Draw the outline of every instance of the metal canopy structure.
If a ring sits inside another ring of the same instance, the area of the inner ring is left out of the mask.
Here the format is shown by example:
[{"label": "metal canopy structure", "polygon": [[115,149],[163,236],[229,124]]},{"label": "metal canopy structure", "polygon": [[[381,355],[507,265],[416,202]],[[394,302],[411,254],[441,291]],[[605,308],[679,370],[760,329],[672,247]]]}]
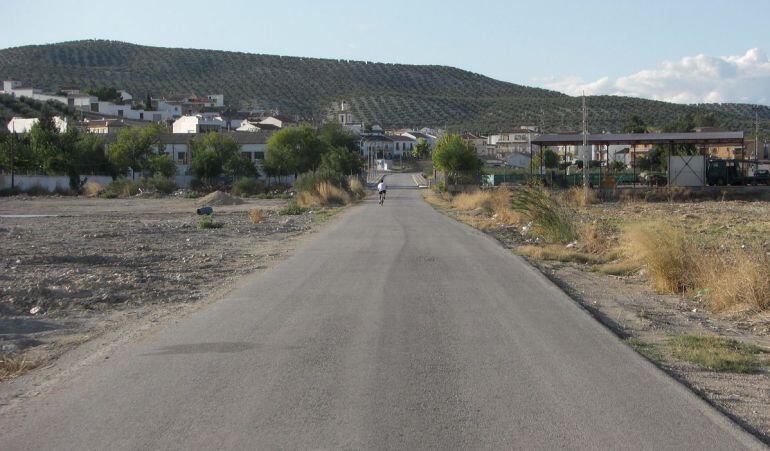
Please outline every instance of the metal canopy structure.
[{"label": "metal canopy structure", "polygon": [[[622,134],[590,134],[586,136],[588,145],[621,145],[625,144],[632,145],[675,144],[727,144],[744,145],[744,131],[737,132],[703,132],[681,133],[644,133]],[[531,140],[531,144],[541,146],[583,145],[583,134],[543,134],[535,137]]]}]

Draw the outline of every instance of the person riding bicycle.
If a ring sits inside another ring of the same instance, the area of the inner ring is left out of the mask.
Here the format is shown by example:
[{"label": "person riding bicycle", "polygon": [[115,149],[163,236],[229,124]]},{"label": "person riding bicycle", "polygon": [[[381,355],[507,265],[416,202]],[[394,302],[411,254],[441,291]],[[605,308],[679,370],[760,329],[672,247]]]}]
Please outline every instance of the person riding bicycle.
[{"label": "person riding bicycle", "polygon": [[387,186],[385,182],[384,181],[384,176],[379,182],[377,186],[377,189],[379,193],[379,205],[383,205],[386,194]]}]

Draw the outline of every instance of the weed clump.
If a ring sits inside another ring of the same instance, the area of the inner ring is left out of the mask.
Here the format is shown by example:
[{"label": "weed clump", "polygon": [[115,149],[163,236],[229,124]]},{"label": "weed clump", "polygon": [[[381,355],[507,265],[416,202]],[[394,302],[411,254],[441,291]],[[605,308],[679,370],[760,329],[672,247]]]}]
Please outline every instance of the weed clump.
[{"label": "weed clump", "polygon": [[210,216],[202,216],[199,220],[197,224],[197,228],[202,230],[213,229],[219,229],[224,227],[224,223],[216,221]]},{"label": "weed clump", "polygon": [[256,209],[251,209],[249,212],[249,217],[252,223],[254,224],[258,224],[262,222],[265,218],[265,216],[266,216],[262,210]]},{"label": "weed clump", "polygon": [[309,210],[300,206],[295,200],[290,200],[287,204],[283,209],[281,209],[279,213],[282,215],[300,215]]},{"label": "weed clump", "polygon": [[573,218],[573,211],[561,205],[549,196],[547,192],[538,187],[523,187],[515,191],[511,204],[512,210],[521,214],[525,222],[531,223],[531,231],[552,243],[568,243],[576,240],[578,236],[577,228]]}]

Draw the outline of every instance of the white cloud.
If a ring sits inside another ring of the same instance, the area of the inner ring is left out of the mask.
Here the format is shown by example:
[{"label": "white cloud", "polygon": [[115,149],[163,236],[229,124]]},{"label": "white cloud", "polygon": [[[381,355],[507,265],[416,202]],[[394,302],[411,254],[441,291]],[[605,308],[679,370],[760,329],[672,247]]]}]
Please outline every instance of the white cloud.
[{"label": "white cloud", "polygon": [[624,95],[679,103],[728,102],[770,104],[770,61],[765,53],[756,48],[747,51],[744,55],[715,57],[703,55],[685,57],[678,61],[661,63],[658,68],[645,70],[626,76],[615,78],[603,77],[590,83],[578,77],[551,78],[538,81],[545,87],[572,95],[580,95],[583,91],[588,95],[601,94]]}]

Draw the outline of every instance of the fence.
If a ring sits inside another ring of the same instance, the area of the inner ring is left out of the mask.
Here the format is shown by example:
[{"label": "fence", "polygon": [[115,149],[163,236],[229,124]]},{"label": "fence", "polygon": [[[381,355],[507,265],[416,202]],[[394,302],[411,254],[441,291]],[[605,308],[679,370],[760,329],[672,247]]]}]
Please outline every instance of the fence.
[{"label": "fence", "polygon": [[[52,193],[55,189],[66,190],[70,188],[69,176],[24,175],[15,175],[13,178],[13,185],[23,191],[35,187],[41,187]],[[112,182],[112,177],[100,175],[91,175],[87,176],[81,176],[81,180],[87,179],[87,181],[103,184],[108,184]],[[0,189],[4,189],[11,188],[12,182],[12,178],[10,174],[0,173]]]}]

